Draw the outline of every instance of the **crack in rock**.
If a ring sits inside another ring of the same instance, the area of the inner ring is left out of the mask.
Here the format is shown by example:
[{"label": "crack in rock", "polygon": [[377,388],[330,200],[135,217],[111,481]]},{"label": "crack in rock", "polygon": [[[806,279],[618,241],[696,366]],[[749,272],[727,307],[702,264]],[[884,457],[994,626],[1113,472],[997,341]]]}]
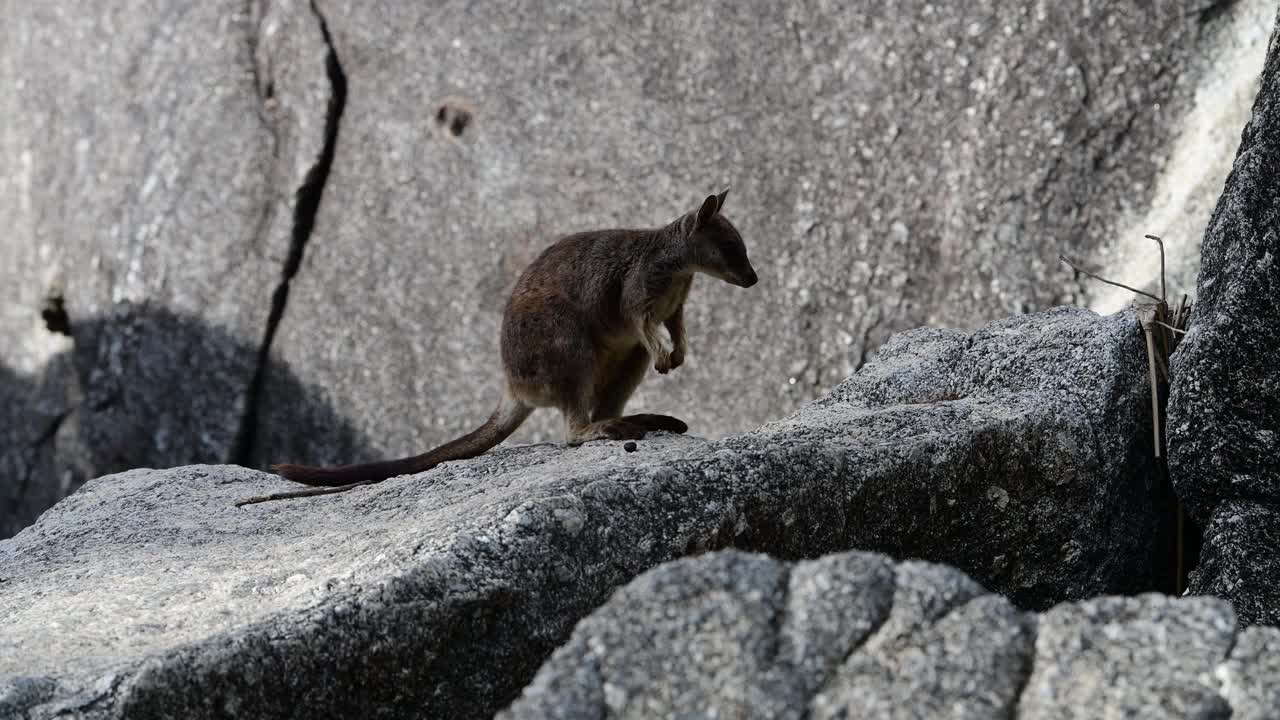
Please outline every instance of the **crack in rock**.
[{"label": "crack in rock", "polygon": [[66,419],[75,408],[68,408],[57,414],[45,429],[30,443],[30,447],[35,453],[28,465],[19,485],[16,497],[20,503],[25,497],[39,462],[40,447],[53,439]]},{"label": "crack in rock", "polygon": [[[325,17],[313,0],[309,4],[327,48],[326,73],[331,91],[325,118],[323,147],[313,166],[307,172],[303,182],[296,192],[290,247],[282,269],[281,277],[272,297],[272,304],[258,355],[255,371],[248,391],[240,428],[231,453],[232,463],[246,465],[252,456],[257,429],[259,401],[265,380],[272,344],[287,305],[291,282],[299,270],[306,248],[314,229],[316,217],[334,158],[342,113],[345,108],[347,93],[347,80]],[[265,100],[274,100],[273,82],[259,78],[256,83]]]}]

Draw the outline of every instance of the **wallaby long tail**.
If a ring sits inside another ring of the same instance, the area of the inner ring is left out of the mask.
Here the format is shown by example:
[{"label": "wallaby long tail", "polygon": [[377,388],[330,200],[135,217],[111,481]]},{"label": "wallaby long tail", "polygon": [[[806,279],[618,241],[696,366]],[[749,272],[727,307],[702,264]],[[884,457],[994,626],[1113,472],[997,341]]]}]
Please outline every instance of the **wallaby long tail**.
[{"label": "wallaby long tail", "polygon": [[246,498],[234,504],[241,506],[274,500],[330,494],[376,483],[391,477],[424,472],[444,462],[475,457],[496,446],[512,434],[532,412],[532,408],[507,393],[489,419],[476,430],[420,455],[401,459],[337,467],[318,467],[288,464],[275,465],[271,468],[282,477],[305,485],[318,486],[314,489],[284,492]]}]

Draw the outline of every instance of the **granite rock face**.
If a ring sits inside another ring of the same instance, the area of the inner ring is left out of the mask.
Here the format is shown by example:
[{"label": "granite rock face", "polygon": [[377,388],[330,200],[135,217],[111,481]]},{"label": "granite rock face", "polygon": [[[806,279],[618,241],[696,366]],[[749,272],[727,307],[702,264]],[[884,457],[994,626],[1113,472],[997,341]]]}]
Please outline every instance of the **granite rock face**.
[{"label": "granite rock face", "polygon": [[1276,448],[1280,440],[1280,369],[1271,339],[1280,320],[1280,240],[1280,150],[1280,50],[1273,37],[1251,119],[1244,130],[1237,158],[1204,237],[1196,303],[1188,333],[1172,359],[1172,382],[1168,413],[1170,466],[1178,492],[1198,520],[1207,521],[1221,500],[1241,499],[1280,504],[1280,463],[1276,463]]},{"label": "granite rock face", "polygon": [[1232,718],[1273,718],[1280,714],[1280,683],[1275,679],[1280,678],[1280,629],[1255,627],[1246,629],[1238,634],[1229,660],[1218,668],[1214,675],[1222,684],[1222,693],[1233,711]]},{"label": "granite rock face", "polygon": [[1176,599],[1153,594],[1065,603],[1039,615],[1020,611],[954,569],[921,562],[896,563],[881,555],[850,552],[792,565],[763,556],[728,551],[664,564],[631,582],[576,627],[569,641],[554,653],[514,703],[498,716],[503,720],[690,717],[792,718],[1167,718],[1274,718],[1280,683],[1272,656],[1280,631],[1272,628],[1238,631],[1230,604],[1215,598]]},{"label": "granite rock face", "polygon": [[1169,464],[1176,492],[1206,531],[1197,569],[1191,574],[1190,591],[1212,593],[1233,600],[1244,623],[1280,623],[1280,567],[1274,553],[1280,534],[1280,466],[1276,450],[1280,439],[1280,368],[1272,339],[1280,319],[1280,234],[1280,49],[1273,34],[1251,118],[1244,131],[1233,169],[1204,236],[1197,300],[1188,332],[1172,358],[1168,421]]},{"label": "granite rock face", "polygon": [[[558,236],[587,228],[665,224],[710,193],[732,185],[726,212],[743,233],[762,281],[747,291],[699,278],[688,306],[690,353],[684,368],[641,385],[635,408],[684,416],[696,434],[723,438],[793,411],[853,373],[893,332],[930,323],[971,330],[995,318],[1085,300],[1084,288],[1057,258],[1059,250],[1090,258],[1146,206],[1167,142],[1187,106],[1202,54],[1210,56],[1215,14],[1189,11],[1185,0],[1042,3],[987,0],[981,3],[746,3],[731,11],[713,5],[577,3],[572,6],[477,3],[443,9],[427,4],[320,0],[352,87],[325,202],[281,326],[273,372],[291,372],[323,393],[300,396],[268,379],[256,462],[340,462],[415,454],[478,426],[500,395],[496,333],[506,292],[523,266]],[[370,444],[345,447],[311,408],[317,401],[347,409]],[[536,413],[514,440],[562,439],[559,417]]]},{"label": "granite rock face", "polygon": [[1198,566],[1191,573],[1188,586],[1190,593],[1217,596],[1232,601],[1242,623],[1280,626],[1280,556],[1276,553],[1280,545],[1280,513],[1269,506],[1247,501],[1229,501],[1218,505],[1205,530]]},{"label": "granite rock face", "polygon": [[[856,548],[953,562],[1021,605],[1036,608],[1106,592],[1135,592],[1154,586],[1156,507],[1145,487],[1150,465],[1140,332],[1132,313],[1107,317],[1065,308],[993,324],[973,335],[928,329],[898,335],[869,366],[820,402],[750,433],[714,442],[686,436],[653,435],[629,453],[617,442],[513,447],[336,496],[234,508],[234,500],[286,485],[278,477],[224,465],[134,471],[93,480],[0,548],[1,675],[24,697],[38,697],[36,718],[69,704],[85,715],[212,717],[250,706],[258,717],[345,714],[486,717],[512,699],[543,659],[615,588],[666,560],[729,546],[799,558]],[[1011,604],[966,610],[963,622],[998,622],[1012,634],[1024,632]],[[981,660],[943,651],[937,662],[998,668],[1022,661],[1002,645]],[[825,611],[813,610],[812,631],[854,637],[862,626],[832,627]],[[835,661],[797,646],[786,652],[819,673]],[[964,624],[939,626],[940,638],[969,634]],[[883,600],[869,594],[849,601],[878,607]],[[875,571],[858,565],[838,570],[846,576]],[[892,647],[875,662],[892,663]]]},{"label": "granite rock face", "polygon": [[[55,0],[10,7],[0,30],[0,116],[0,228],[0,336],[0,538],[11,534],[89,477],[134,467],[206,462],[347,461],[419,451],[479,423],[496,395],[496,327],[503,294],[523,265],[559,234],[589,227],[662,223],[710,191],[733,185],[729,208],[759,260],[763,282],[748,293],[700,281],[690,304],[691,353],[682,371],[642,389],[636,407],[684,413],[702,435],[725,437],[797,409],[860,366],[893,331],[929,322],[974,328],[994,317],[1087,298],[1055,252],[1102,258],[1108,239],[1154,202],[1162,156],[1198,101],[1194,88],[1222,69],[1224,12],[1188,12],[1183,2],[1060,3],[1039,8],[1002,0],[967,6],[802,3],[785,7],[759,2],[727,12],[708,6],[468,6],[287,0],[204,3],[194,12],[150,0],[110,0],[91,7]],[[560,437],[559,421],[544,412],[516,440]]]},{"label": "granite rock face", "polygon": [[0,538],[11,535],[88,478],[135,467],[230,461],[253,402],[252,388],[276,293],[292,246],[298,202],[295,197],[322,152],[330,86],[325,74],[326,45],[312,9],[302,0],[274,2],[251,13],[246,3],[218,0],[186,6],[152,0],[107,0],[88,9],[79,3],[56,0],[7,6],[0,35],[0,113],[5,119],[0,142],[0,326],[0,470]]}]

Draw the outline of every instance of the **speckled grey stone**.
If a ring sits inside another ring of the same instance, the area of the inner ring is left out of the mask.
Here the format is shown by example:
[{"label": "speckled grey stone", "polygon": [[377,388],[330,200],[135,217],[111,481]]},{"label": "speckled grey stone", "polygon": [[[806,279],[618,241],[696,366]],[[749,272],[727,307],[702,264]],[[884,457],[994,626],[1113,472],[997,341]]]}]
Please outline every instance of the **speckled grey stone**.
[{"label": "speckled grey stone", "polygon": [[[618,718],[1020,718],[1274,718],[1278,687],[1274,656],[1278,631],[1250,629],[1239,635],[1229,603],[1213,598],[1176,599],[1154,594],[1099,598],[1060,605],[1040,615],[1021,611],[952,568],[921,562],[894,563],[880,554],[844,553],[794,565],[764,557],[729,551],[667,563],[633,580],[582,622],[499,718],[503,720]],[[858,632],[813,635],[808,646],[815,665],[797,665],[782,648],[803,622],[804,607]],[[859,569],[842,575],[830,571],[842,567]],[[801,586],[794,581],[799,574],[812,579]],[[852,597],[847,604],[832,596]]]},{"label": "speckled grey stone", "polygon": [[[88,477],[125,468],[226,460],[243,448],[253,462],[350,460],[420,451],[479,422],[496,394],[495,327],[503,293],[523,264],[558,234],[588,227],[662,222],[710,190],[732,184],[733,210],[761,264],[763,282],[750,294],[699,282],[689,313],[693,344],[682,371],[642,388],[636,405],[686,416],[703,436],[723,437],[795,409],[857,368],[893,331],[927,322],[972,328],[993,317],[1086,298],[1086,290],[1053,257],[1060,248],[1100,262],[1117,231],[1148,207],[1169,143],[1187,119],[1193,88],[1221,68],[1217,9],[1188,11],[1182,2],[938,4],[751,4],[730,12],[707,5],[436,5],[290,0],[202,3],[195,12],[150,0],[111,0],[91,5],[57,1],[13,4],[0,28],[1,115],[0,238],[0,442],[0,538],[12,533]],[[324,18],[355,80],[338,138],[334,173],[275,348],[263,422],[254,426],[252,382],[291,255],[297,193],[317,164],[334,96],[319,19]],[[48,293],[63,295],[74,341],[44,328],[39,308]],[[540,413],[518,441],[559,436],[554,413]]]},{"label": "speckled grey stone", "polygon": [[[149,0],[105,0],[89,6],[67,0],[6,4],[0,37],[0,109],[0,258],[0,476],[0,538],[9,536],[88,478],[125,469],[230,460],[258,361],[258,353],[291,240],[296,191],[320,151],[329,89],[324,62],[327,49],[307,0],[216,0],[188,5]],[[47,295],[62,297],[71,336],[49,331],[40,315]]]},{"label": "speckled grey stone", "polygon": [[1227,699],[1232,711],[1231,720],[1277,720],[1280,716],[1280,629],[1255,627],[1246,629],[1238,633],[1228,661],[1218,666],[1214,676],[1220,684],[1222,695]]},{"label": "speckled grey stone", "polygon": [[1036,641],[1035,666],[1018,706],[1018,717],[1033,720],[1044,718],[1197,718],[1205,720],[1230,717],[1230,704],[1220,693],[1214,670],[1227,656],[1235,637],[1235,616],[1228,601],[1202,597],[1178,599],[1151,594],[1128,598],[1106,597],[1056,607],[1040,616]]},{"label": "speckled grey stone", "polygon": [[1207,523],[1221,500],[1237,499],[1260,501],[1280,508],[1280,462],[1276,461],[1280,438],[1280,371],[1274,339],[1280,318],[1280,236],[1275,229],[1280,225],[1280,56],[1280,48],[1273,34],[1250,122],[1244,130],[1235,163],[1204,236],[1196,303],[1188,332],[1172,359],[1168,422],[1169,462],[1176,489],[1196,518]]},{"label": "speckled grey stone", "polygon": [[900,718],[981,718],[1007,716],[1016,703],[1023,682],[1030,669],[1032,644],[1031,621],[1002,597],[990,594],[963,574],[943,566],[920,563],[898,564],[892,610],[884,624],[855,651],[849,651],[834,675],[819,692],[806,698],[810,718],[824,720],[855,717]]},{"label": "speckled grey stone", "polygon": [[1232,601],[1242,625],[1280,625],[1280,513],[1267,506],[1247,501],[1227,501],[1218,506],[1204,531],[1203,544],[1196,567],[1190,574],[1188,587],[1189,593],[1222,597]]},{"label": "speckled grey stone", "polygon": [[[687,306],[690,348],[686,365],[667,377],[652,373],[635,398],[636,409],[682,416],[701,437],[724,438],[795,410],[845,378],[894,332],[925,324],[973,329],[995,318],[1083,300],[1098,284],[1080,282],[1056,257],[1061,250],[1090,261],[1148,207],[1154,183],[1198,78],[1192,56],[1212,67],[1214,23],[1184,0],[940,3],[829,2],[712,4],[584,2],[568,4],[476,2],[456,5],[319,0],[353,83],[326,201],[281,327],[274,372],[291,372],[320,393],[300,395],[284,382],[269,381],[256,462],[341,462],[415,454],[474,428],[489,414],[501,391],[496,335],[505,293],[526,263],[561,234],[599,227],[654,225],[687,211],[707,193],[731,185],[726,211],[742,231],[762,281],[748,291],[699,278]],[[358,424],[368,446],[345,443],[314,404],[341,406]],[[561,419],[551,410],[536,413],[512,441],[562,439]],[[449,126],[457,108],[472,120],[456,137]]]},{"label": "speckled grey stone", "polygon": [[[753,432],[720,441],[657,434],[627,453],[621,442],[510,447],[344,494],[235,508],[235,499],[288,485],[273,475],[224,465],[136,471],[94,479],[12,539],[0,543],[0,678],[41,675],[58,684],[39,712],[73,702],[84,716],[213,717],[249,712],[262,718],[328,715],[486,717],[510,701],[575,624],[636,575],[667,560],[731,546],[799,558],[856,548],[957,563],[984,584],[1029,607],[1149,586],[1154,519],[1144,480],[1150,466],[1140,333],[1132,313],[1105,317],[1064,308],[995,324],[972,336],[935,330],[906,333],[832,396]],[[994,672],[1020,664],[1014,641],[1024,630],[1008,604],[975,603],[953,621],[928,623],[951,606],[973,599],[977,584],[905,563],[889,578],[886,564],[825,560],[790,573],[749,563],[739,569],[773,590],[758,596],[725,586],[737,609],[717,617],[762,644],[734,666],[754,679],[740,687],[743,702],[769,703],[782,692],[767,669],[777,660],[805,680],[788,692],[803,697],[830,682],[843,651],[878,628],[884,644],[876,668],[923,651],[947,667]],[[926,678],[918,686],[940,698],[954,697],[973,713],[1007,705],[1010,686],[992,683],[975,696],[971,686]],[[987,654],[966,658],[952,650],[971,633],[969,620],[1001,629]],[[765,625],[781,611],[789,628],[771,648],[763,632],[734,624],[735,613]],[[877,695],[886,704],[910,691],[900,684]],[[825,693],[833,709],[849,698]]]},{"label": "speckled grey stone", "polygon": [[[972,335],[937,329],[912,330],[894,337],[874,361],[823,398],[788,418],[768,424],[745,438],[773,437],[793,445],[843,449],[828,473],[854,472],[864,479],[831,495],[815,495],[797,520],[816,533],[849,532],[853,546],[950,563],[1028,607],[1044,607],[1059,600],[1152,588],[1155,575],[1170,565],[1157,548],[1159,515],[1168,511],[1146,487],[1159,483],[1150,448],[1150,411],[1143,340],[1131,312],[1102,318],[1080,309],[1058,308],[1044,313],[998,321]],[[751,454],[738,466],[751,473]],[[973,511],[982,528],[965,519]],[[798,447],[795,456],[813,453]]]},{"label": "speckled grey stone", "polygon": [[[668,563],[632,582],[576,627],[572,638],[553,655],[503,718],[738,718],[927,717],[943,708],[954,717],[987,717],[1000,707],[1011,707],[1030,660],[1031,643],[1022,614],[957,571],[923,563],[894,564],[883,556],[850,552],[792,566],[762,556],[725,552]],[[988,696],[999,697],[996,708],[968,715],[962,707],[968,699],[981,706]],[[1001,658],[990,668],[982,668],[994,656]]]}]

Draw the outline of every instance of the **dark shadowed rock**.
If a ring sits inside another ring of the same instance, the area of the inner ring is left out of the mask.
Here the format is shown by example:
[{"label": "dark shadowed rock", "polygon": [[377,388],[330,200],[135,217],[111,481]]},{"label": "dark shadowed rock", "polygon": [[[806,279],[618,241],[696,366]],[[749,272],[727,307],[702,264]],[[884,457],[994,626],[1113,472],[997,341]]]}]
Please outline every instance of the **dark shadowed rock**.
[{"label": "dark shadowed rock", "polygon": [[[121,386],[108,381],[110,374],[95,374],[96,358],[75,357],[70,339],[33,378],[7,376],[0,366],[0,418],[13,418],[13,422],[0,428],[13,442],[0,450],[0,531],[15,533],[75,488],[101,461],[123,466],[139,453],[157,460],[174,460],[186,450],[177,428],[202,426],[207,420],[203,413],[217,414],[224,405],[205,395],[215,386],[186,363],[190,357],[215,355],[227,359],[254,356],[257,350],[243,345],[234,335],[196,320],[146,308],[134,308],[118,316],[80,319],[75,330],[79,338],[94,338],[125,329],[127,340],[102,360],[130,370],[126,375],[137,382]],[[345,447],[364,444],[356,431],[333,407],[315,404],[316,417],[329,424]],[[317,392],[285,376],[280,379],[299,395]],[[86,396],[72,395],[73,410],[67,410],[68,393],[85,387],[94,390]],[[31,417],[43,418],[45,425],[32,425]],[[112,452],[106,456],[93,453],[93,447]],[[82,343],[74,347],[97,347],[96,343]],[[34,416],[18,417],[25,411],[39,413]]]},{"label": "dark shadowed rock", "polygon": [[[307,1],[256,3],[220,0],[188,6],[150,0],[111,0],[91,6],[57,0],[6,6],[0,38],[0,115],[5,118],[0,147],[0,337],[0,538],[10,535],[87,478],[131,468],[233,460],[238,433],[253,403],[252,387],[273,301],[293,240],[295,194],[322,149],[329,83],[324,70],[327,47]],[[41,316],[52,296],[59,311]]]},{"label": "dark shadowed rock", "polygon": [[1252,116],[1244,131],[1234,166],[1204,236],[1196,302],[1189,331],[1172,359],[1172,383],[1168,411],[1170,468],[1178,493],[1198,520],[1208,521],[1222,500],[1248,499],[1280,506],[1280,464],[1276,460],[1280,439],[1280,373],[1275,340],[1280,321],[1280,201],[1280,59],[1280,47],[1273,36]]},{"label": "dark shadowed rock", "polygon": [[1280,689],[1272,656],[1280,631],[1251,629],[1239,636],[1230,604],[1212,597],[1179,600],[1150,593],[1131,598],[1109,597],[1062,604],[1040,615],[1020,611],[952,568],[920,562],[896,563],[882,555],[847,553],[792,565],[763,556],[724,552],[668,563],[637,578],[576,626],[570,639],[552,655],[514,703],[498,716],[501,720],[708,717],[765,718],[1211,718],[1273,718],[1276,706],[1267,704]]},{"label": "dark shadowed rock", "polygon": [[1206,527],[1199,565],[1190,577],[1190,592],[1217,595],[1233,600],[1244,623],[1280,624],[1280,563],[1275,556],[1280,537],[1280,467],[1276,450],[1280,441],[1280,372],[1274,340],[1280,321],[1280,200],[1280,49],[1273,35],[1251,119],[1244,131],[1234,165],[1204,237],[1197,300],[1189,331],[1172,359],[1168,423],[1170,471],[1177,490],[1194,517]]},{"label": "dark shadowed rock", "polygon": [[1242,624],[1280,625],[1280,538],[1280,514],[1267,506],[1245,501],[1229,501],[1220,504],[1213,514],[1205,531],[1198,567],[1190,574],[1188,587],[1191,593],[1217,596],[1232,600]]},{"label": "dark shadowed rock", "polygon": [[[287,485],[277,477],[236,467],[193,466],[164,471],[140,470],[93,480],[0,548],[1,677],[48,678],[38,716],[66,703],[137,717],[210,717],[251,707],[255,716],[342,715],[485,717],[510,700],[578,620],[638,573],[673,558],[729,546],[806,558],[855,547],[958,563],[1021,605],[1043,607],[1064,599],[1151,587],[1156,510],[1143,485],[1150,470],[1142,347],[1135,318],[1063,308],[994,324],[973,335],[926,329],[897,336],[876,360],[822,401],[753,432],[717,442],[656,434],[628,453],[620,442],[512,447],[340,495],[235,509],[234,500]],[[881,622],[847,621],[836,610],[862,605],[906,638],[869,645],[866,673],[883,673],[901,658],[927,651],[933,662],[994,673],[1022,662],[1014,646],[993,638],[990,653],[970,657],[954,650],[973,623],[988,623],[1016,637],[1025,630],[1008,603],[983,600],[915,635],[910,628],[975,589],[972,583],[920,581],[936,589],[888,599],[874,589],[830,595],[840,607],[798,606],[789,611],[795,635],[740,662],[752,674],[773,652],[811,678],[804,693],[819,692],[841,660],[822,637],[853,643]],[[836,580],[856,587],[884,585],[884,564],[854,562],[791,575],[787,592],[812,596]],[[777,598],[746,598],[734,610],[766,625]],[[996,684],[970,705],[976,712],[1008,702],[1013,686]],[[785,576],[767,568],[750,581],[781,590]],[[899,684],[876,695],[887,707],[914,692]],[[936,692],[965,695],[967,686],[942,683]],[[849,699],[835,691],[825,695],[834,709]],[[760,672],[759,693],[769,692],[768,673]]]},{"label": "dark shadowed rock", "polygon": [[[348,409],[372,442],[364,453],[338,447],[329,429],[311,417],[310,402],[269,383],[257,462],[344,461],[415,454],[479,425],[498,398],[497,327],[505,293],[526,263],[559,235],[596,227],[654,225],[687,211],[705,194],[732,185],[726,211],[743,232],[762,281],[748,291],[700,278],[689,303],[690,355],[684,368],[642,386],[635,407],[684,417],[694,433],[721,438],[793,411],[849,375],[895,331],[928,323],[972,329],[998,317],[1083,299],[1080,284],[1055,257],[1061,248],[1088,258],[1146,207],[1167,143],[1197,80],[1188,58],[1207,52],[1213,23],[1182,0],[1096,2],[855,3],[638,5],[613,3],[436,5],[319,0],[352,83],[328,195],[281,328],[278,366],[326,390],[322,401]],[[516,440],[562,438],[556,412],[536,413]]]},{"label": "dark shadowed rock", "polygon": [[47,361],[34,378],[11,372],[0,362],[0,538],[8,537],[27,525],[41,512],[54,504],[71,490],[72,483],[55,471],[51,440],[57,433],[65,417],[67,404],[61,379],[73,376],[71,361],[65,351],[70,345],[69,338],[51,339],[53,347],[64,351]]}]

